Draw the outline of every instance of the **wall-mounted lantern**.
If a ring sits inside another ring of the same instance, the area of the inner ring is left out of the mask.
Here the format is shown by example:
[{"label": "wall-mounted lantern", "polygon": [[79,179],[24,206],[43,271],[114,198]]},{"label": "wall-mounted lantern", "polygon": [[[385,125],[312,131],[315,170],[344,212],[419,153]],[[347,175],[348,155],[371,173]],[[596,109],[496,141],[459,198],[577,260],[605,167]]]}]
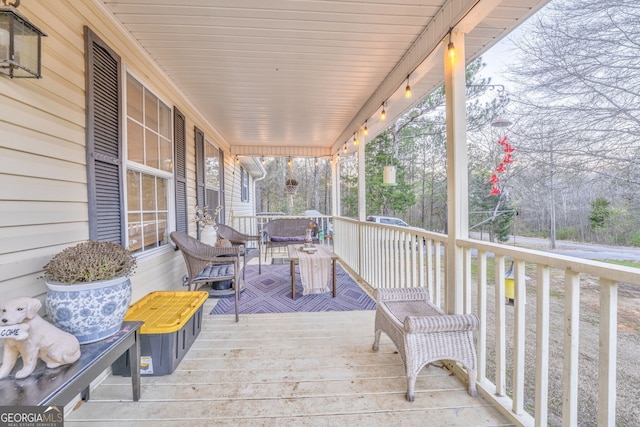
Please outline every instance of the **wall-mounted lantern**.
[{"label": "wall-mounted lantern", "polygon": [[12,78],[41,78],[41,36],[48,36],[15,10],[21,1],[17,0],[8,4],[6,0],[0,0],[4,6],[0,6],[0,72]]}]

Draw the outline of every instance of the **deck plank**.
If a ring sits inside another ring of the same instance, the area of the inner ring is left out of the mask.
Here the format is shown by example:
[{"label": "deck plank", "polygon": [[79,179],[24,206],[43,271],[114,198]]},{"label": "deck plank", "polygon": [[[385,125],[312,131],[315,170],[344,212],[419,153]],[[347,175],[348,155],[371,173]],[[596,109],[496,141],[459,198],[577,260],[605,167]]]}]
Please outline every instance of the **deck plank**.
[{"label": "deck plank", "polygon": [[173,375],[142,377],[142,398],[138,403],[130,401],[130,378],[109,375],[92,393],[92,399],[80,405],[65,417],[65,425],[128,425],[181,426],[185,425],[256,426],[316,426],[353,425],[358,426],[421,425],[440,426],[501,426],[510,425],[485,399],[469,397],[465,384],[440,365],[431,365],[421,371],[416,384],[416,401],[406,402],[406,382],[402,361],[390,340],[383,334],[380,351],[372,352],[374,312],[348,312],[266,314],[242,315],[239,324],[234,322],[233,316],[208,315],[214,304],[214,299],[206,302],[202,332]]}]

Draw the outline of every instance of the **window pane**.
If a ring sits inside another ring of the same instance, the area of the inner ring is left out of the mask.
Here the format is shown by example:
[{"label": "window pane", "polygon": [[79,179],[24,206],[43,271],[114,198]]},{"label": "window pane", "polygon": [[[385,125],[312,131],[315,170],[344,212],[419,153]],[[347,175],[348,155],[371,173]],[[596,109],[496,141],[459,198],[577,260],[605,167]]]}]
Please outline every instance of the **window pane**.
[{"label": "window pane", "polygon": [[158,169],[160,168],[159,162],[158,141],[158,136],[156,133],[146,129],[145,136],[146,134],[145,142],[146,152],[145,161],[145,165]]},{"label": "window pane", "polygon": [[159,132],[162,137],[169,139],[171,138],[171,109],[159,100]]},{"label": "window pane", "polygon": [[128,249],[131,251],[136,251],[142,248],[142,227],[141,214],[137,213],[128,213]]},{"label": "window pane", "polygon": [[143,89],[142,85],[138,82],[129,74],[127,77],[127,115],[132,118],[141,123],[143,122],[142,105],[143,107]]},{"label": "window pane", "polygon": [[167,214],[159,211],[158,216],[158,241],[162,244],[168,244],[168,239],[169,233],[167,229],[168,222],[167,221]]},{"label": "window pane", "polygon": [[157,210],[162,211],[167,211],[167,180],[158,178],[156,181],[157,187],[156,189],[157,193],[156,199],[157,201]]},{"label": "window pane", "polygon": [[138,172],[129,170],[127,173],[127,208],[129,212],[141,210],[140,195],[140,173]]},{"label": "window pane", "polygon": [[145,126],[157,132],[158,130],[158,98],[147,90],[145,90]]},{"label": "window pane", "polygon": [[143,216],[143,247],[148,249],[159,246],[158,243],[159,240],[158,235],[156,215],[155,213],[144,213]]},{"label": "window pane", "polygon": [[156,207],[156,198],[155,177],[151,176],[152,175],[143,174],[142,179],[142,211],[155,211]]},{"label": "window pane", "polygon": [[159,155],[160,159],[160,169],[164,171],[171,172],[173,171],[173,149],[171,141],[160,137],[160,151]]},{"label": "window pane", "polygon": [[129,118],[127,121],[127,152],[128,160],[144,164],[144,149],[143,130],[142,126]]}]

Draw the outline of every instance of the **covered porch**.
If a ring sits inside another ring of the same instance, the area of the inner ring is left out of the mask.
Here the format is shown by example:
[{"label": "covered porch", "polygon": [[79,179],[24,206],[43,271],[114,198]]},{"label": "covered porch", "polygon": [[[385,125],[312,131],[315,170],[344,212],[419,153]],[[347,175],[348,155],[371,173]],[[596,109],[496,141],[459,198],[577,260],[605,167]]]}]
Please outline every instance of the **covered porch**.
[{"label": "covered porch", "polygon": [[[454,365],[424,368],[418,380],[416,402],[406,402],[402,362],[385,336],[381,353],[372,353],[373,313],[361,312],[256,316],[242,316],[238,324],[230,317],[206,316],[202,333],[174,376],[143,379],[142,401],[130,402],[129,380],[108,375],[92,394],[92,400],[77,407],[65,420],[70,424],[254,425],[269,424],[334,425],[339,423],[397,425],[579,425],[581,338],[589,322],[598,330],[589,343],[597,346],[597,371],[591,377],[598,396],[593,406],[597,425],[615,425],[618,362],[618,282],[640,286],[640,273],[635,269],[482,242],[469,238],[466,158],[465,67],[549,1],[545,0],[409,0],[401,7],[391,1],[358,2],[229,0],[221,2],[152,0],[23,1],[19,10],[49,34],[43,43],[43,80],[1,79],[0,94],[3,125],[0,132],[5,162],[1,165],[3,217],[0,232],[6,244],[1,255],[2,297],[26,294],[43,298],[42,265],[59,249],[92,237],[93,209],[86,169],[94,156],[85,68],[88,52],[83,35],[89,30],[115,54],[113,138],[115,151],[126,152],[129,136],[122,110],[126,94],[138,78],[167,114],[162,134],[169,154],[160,173],[131,155],[110,156],[107,163],[122,167],[104,181],[151,172],[166,185],[159,214],[167,215],[153,222],[165,234],[139,256],[140,268],[133,279],[135,300],[152,291],[180,289],[184,263],[166,238],[178,226],[195,236],[197,227],[189,220],[196,204],[209,201],[203,176],[205,140],[220,153],[216,194],[225,205],[225,221],[240,230],[255,234],[257,224],[249,190],[259,175],[249,180],[235,167],[265,156],[334,158],[345,149],[364,158],[364,145],[418,100],[444,83],[447,96],[447,140],[448,234],[407,232],[403,228],[366,223],[366,189],[362,161],[359,165],[359,218],[344,218],[332,212],[334,250],[343,265],[368,289],[427,286],[435,303],[450,313],[477,313],[481,323],[477,337],[479,398],[469,398],[464,384],[466,373]],[[118,243],[129,246],[130,234],[125,184],[114,188]],[[595,284],[599,295],[597,319],[581,320],[580,294],[587,276]],[[515,262],[515,306],[505,306],[504,273],[507,261]],[[562,313],[551,313],[550,275],[558,272],[562,278]],[[561,382],[549,381],[550,353],[558,348],[552,338],[561,339]],[[561,336],[550,337],[549,318],[555,314],[563,319]],[[560,418],[549,420],[549,405],[561,400]],[[526,335],[527,319],[536,323],[535,334]],[[405,85],[411,85],[414,98],[405,98]],[[181,160],[182,176],[172,169]],[[533,377],[534,391],[525,386]]]}]

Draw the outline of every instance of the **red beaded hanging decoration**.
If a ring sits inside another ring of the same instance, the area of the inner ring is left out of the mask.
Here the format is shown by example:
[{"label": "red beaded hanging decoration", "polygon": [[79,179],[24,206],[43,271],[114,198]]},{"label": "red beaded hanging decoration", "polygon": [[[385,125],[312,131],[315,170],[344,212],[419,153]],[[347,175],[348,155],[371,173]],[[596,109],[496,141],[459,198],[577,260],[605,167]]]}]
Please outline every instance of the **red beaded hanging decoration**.
[{"label": "red beaded hanging decoration", "polygon": [[500,180],[496,173],[505,173],[508,169],[506,165],[512,164],[515,160],[511,154],[515,152],[515,148],[507,142],[508,138],[506,135],[498,140],[498,144],[503,147],[504,156],[502,162],[496,167],[495,172],[491,177],[488,182],[488,183],[492,184],[491,191],[487,196],[496,196],[501,194],[501,190],[498,184]]}]

